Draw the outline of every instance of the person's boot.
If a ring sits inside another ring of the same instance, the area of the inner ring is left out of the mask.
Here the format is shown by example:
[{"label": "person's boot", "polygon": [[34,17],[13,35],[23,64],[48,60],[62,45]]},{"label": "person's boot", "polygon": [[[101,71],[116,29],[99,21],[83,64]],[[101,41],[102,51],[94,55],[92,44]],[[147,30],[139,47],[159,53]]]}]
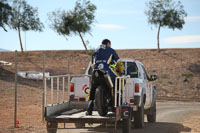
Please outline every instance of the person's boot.
[{"label": "person's boot", "polygon": [[92,115],[93,107],[94,105],[93,100],[90,100],[88,104],[88,109],[86,113],[86,115]]}]

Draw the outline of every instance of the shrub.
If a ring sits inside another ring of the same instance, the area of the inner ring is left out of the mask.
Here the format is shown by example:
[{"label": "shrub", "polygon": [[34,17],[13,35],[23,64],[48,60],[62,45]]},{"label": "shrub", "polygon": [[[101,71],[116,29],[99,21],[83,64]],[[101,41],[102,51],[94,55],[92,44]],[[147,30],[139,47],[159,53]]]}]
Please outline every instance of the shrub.
[{"label": "shrub", "polygon": [[166,79],[167,77],[168,79],[168,75],[166,74],[162,74],[161,77],[162,78]]},{"label": "shrub", "polygon": [[189,77],[193,77],[193,74],[189,72],[187,73],[182,74],[182,76],[189,78]]}]

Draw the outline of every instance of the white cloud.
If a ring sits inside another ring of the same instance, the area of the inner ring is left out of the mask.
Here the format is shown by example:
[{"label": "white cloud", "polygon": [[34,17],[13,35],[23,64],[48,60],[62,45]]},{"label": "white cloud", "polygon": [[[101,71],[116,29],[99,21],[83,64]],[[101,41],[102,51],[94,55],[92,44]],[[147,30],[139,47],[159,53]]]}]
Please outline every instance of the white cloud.
[{"label": "white cloud", "polygon": [[117,29],[121,30],[126,29],[126,27],[118,25],[112,24],[97,24],[94,26],[100,27],[98,28],[109,29]]},{"label": "white cloud", "polygon": [[131,10],[110,10],[100,9],[102,10],[97,10],[97,13],[103,14],[116,15],[122,15],[129,14],[127,15],[134,14],[139,14],[140,12],[139,11]]},{"label": "white cloud", "polygon": [[200,44],[200,35],[186,35],[184,36],[179,36],[166,38],[163,40],[167,43],[172,44],[177,44],[192,43],[199,42]]},{"label": "white cloud", "polygon": [[200,22],[200,16],[187,16],[189,17],[185,17],[185,21],[188,22]]}]

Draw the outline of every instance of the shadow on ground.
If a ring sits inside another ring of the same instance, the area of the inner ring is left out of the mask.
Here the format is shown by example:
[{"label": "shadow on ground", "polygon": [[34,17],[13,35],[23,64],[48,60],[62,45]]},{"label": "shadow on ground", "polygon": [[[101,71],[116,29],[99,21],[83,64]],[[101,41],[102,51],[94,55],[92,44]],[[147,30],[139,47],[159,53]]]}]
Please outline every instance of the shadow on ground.
[{"label": "shadow on ground", "polygon": [[[132,128],[131,132],[138,133],[173,133],[190,132],[192,128],[186,127],[184,125],[177,123],[161,122],[157,122],[155,123],[145,123],[145,125],[143,129],[140,129]],[[122,133],[122,130],[119,125],[116,131],[115,131],[114,127],[103,128],[102,126],[100,126],[93,128],[89,128],[88,131],[90,132],[94,132],[111,133]]]}]

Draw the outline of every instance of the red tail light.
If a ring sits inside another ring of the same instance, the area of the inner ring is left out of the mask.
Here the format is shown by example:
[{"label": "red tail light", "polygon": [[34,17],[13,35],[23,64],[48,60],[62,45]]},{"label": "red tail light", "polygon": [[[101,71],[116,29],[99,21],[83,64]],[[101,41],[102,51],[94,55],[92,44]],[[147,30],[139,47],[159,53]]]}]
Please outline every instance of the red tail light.
[{"label": "red tail light", "polygon": [[139,92],[139,84],[137,82],[135,85],[135,92]]},{"label": "red tail light", "polygon": [[74,101],[78,102],[78,99],[74,99]]},{"label": "red tail light", "polygon": [[134,103],[134,99],[130,99],[130,103]]},{"label": "red tail light", "polygon": [[74,92],[74,83],[71,83],[70,86],[70,92]]},{"label": "red tail light", "polygon": [[85,101],[87,99],[83,98],[79,98],[79,101]]}]

